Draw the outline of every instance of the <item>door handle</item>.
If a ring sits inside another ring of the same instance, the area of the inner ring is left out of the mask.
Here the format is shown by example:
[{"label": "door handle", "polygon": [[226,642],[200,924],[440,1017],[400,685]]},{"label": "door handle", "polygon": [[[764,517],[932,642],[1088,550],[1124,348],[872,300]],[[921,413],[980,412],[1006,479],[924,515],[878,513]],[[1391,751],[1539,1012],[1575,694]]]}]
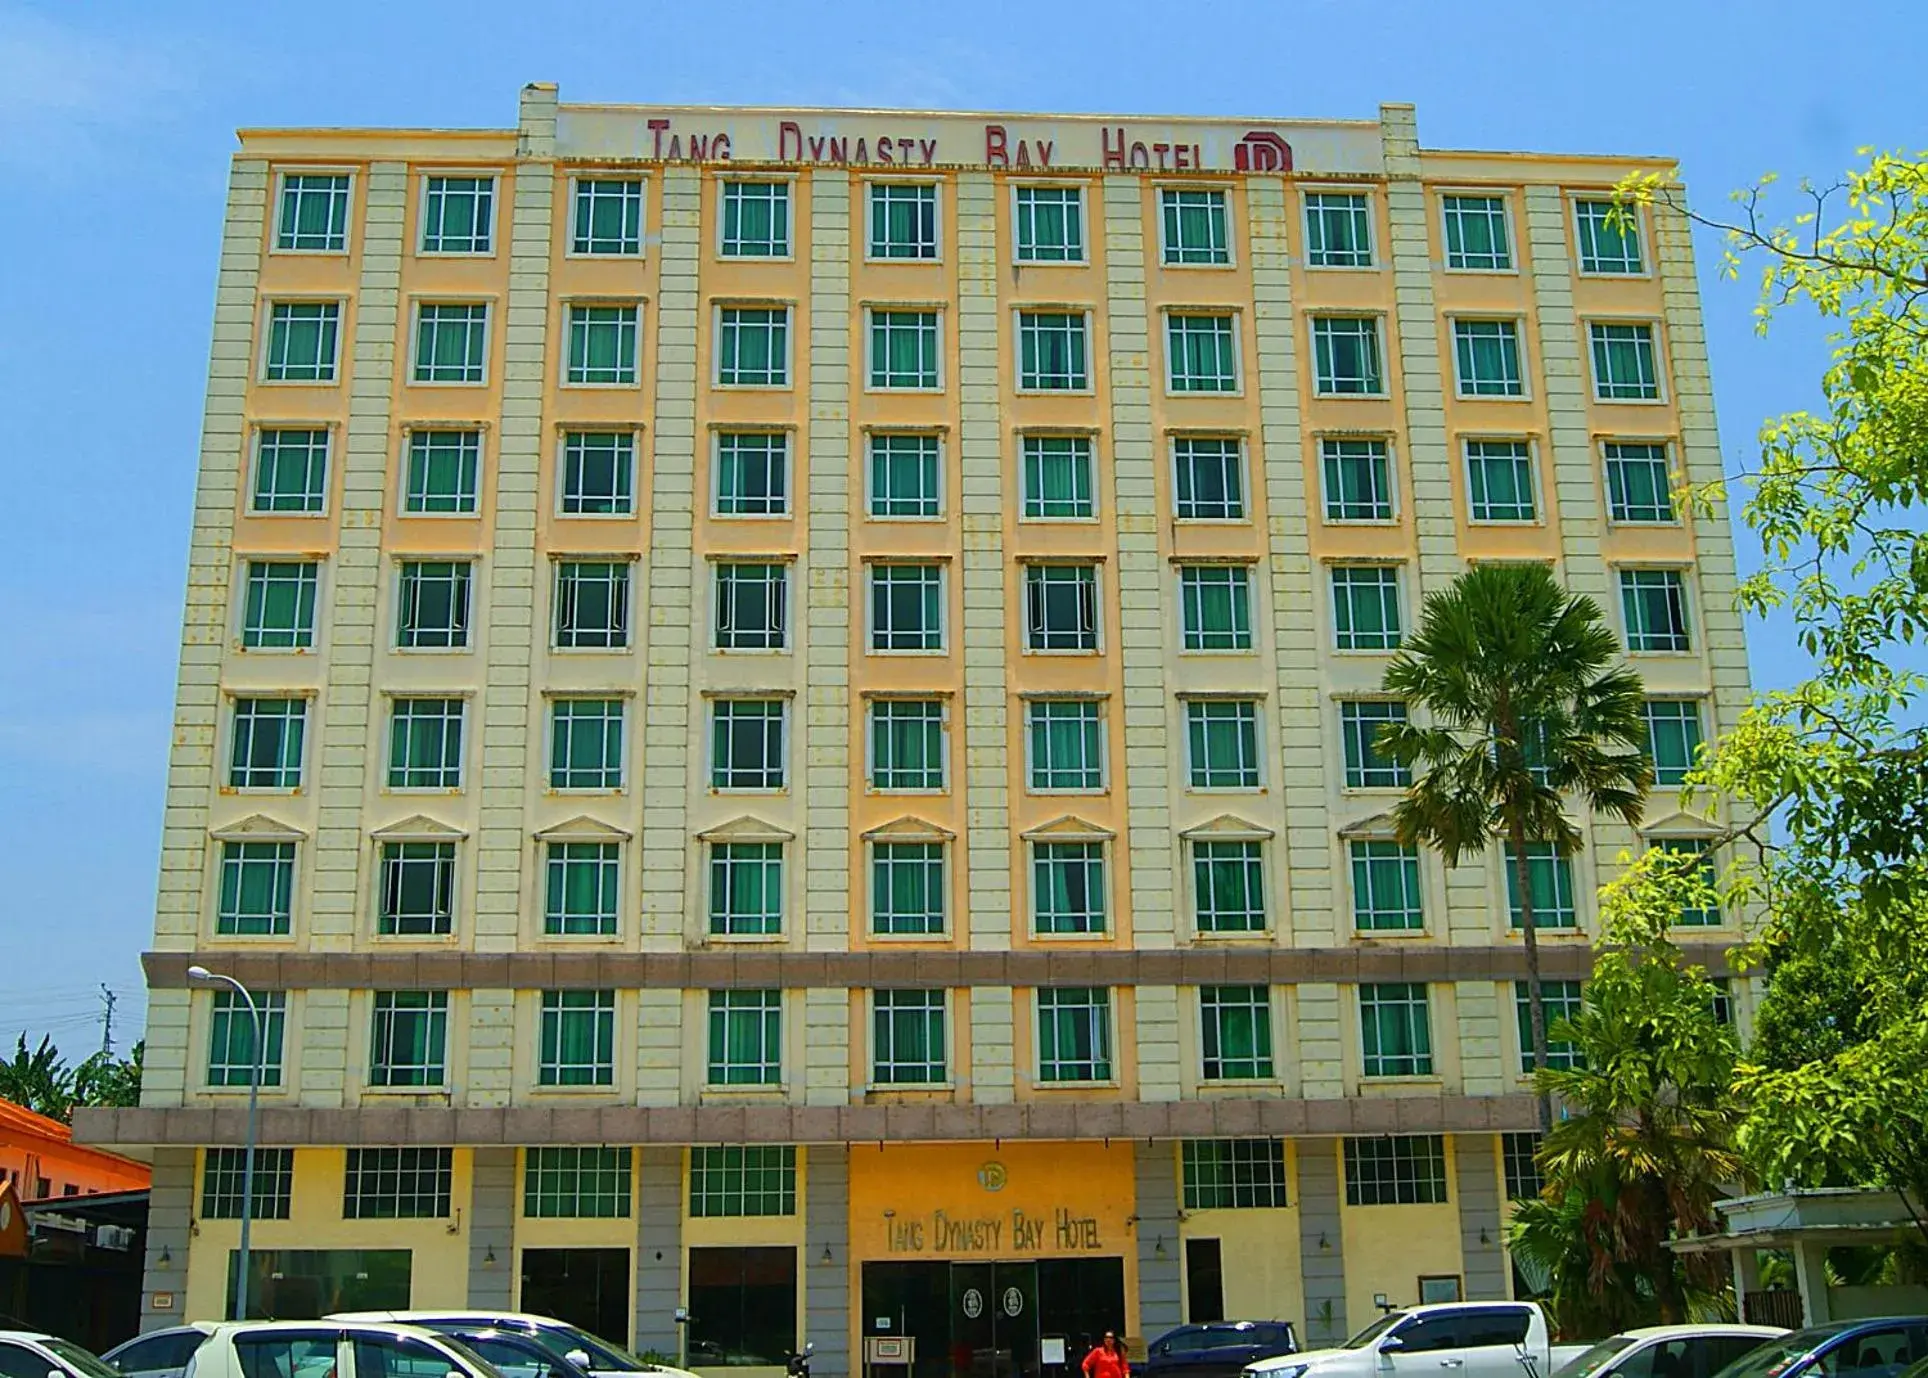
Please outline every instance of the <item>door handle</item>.
[{"label": "door handle", "polygon": [[1457,1369],[1463,1367],[1465,1361],[1460,1358],[1447,1358],[1439,1360],[1439,1364],[1442,1368]]}]

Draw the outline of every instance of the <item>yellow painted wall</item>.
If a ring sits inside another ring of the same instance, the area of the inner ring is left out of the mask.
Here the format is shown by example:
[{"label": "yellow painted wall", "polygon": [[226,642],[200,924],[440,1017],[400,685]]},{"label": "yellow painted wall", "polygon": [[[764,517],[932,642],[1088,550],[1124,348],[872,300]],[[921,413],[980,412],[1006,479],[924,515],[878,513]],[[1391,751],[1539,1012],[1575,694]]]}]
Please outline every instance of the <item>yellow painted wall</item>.
[{"label": "yellow painted wall", "polygon": [[[1182,1211],[1178,1251],[1185,1318],[1192,1314],[1182,1241],[1195,1238],[1220,1239],[1225,1317],[1233,1319],[1286,1319],[1299,1325],[1302,1338],[1306,1308],[1301,1260],[1297,1178],[1297,1143],[1288,1139],[1285,1145],[1288,1206],[1268,1209],[1207,1209]],[[1173,1170],[1183,1181],[1180,1146],[1173,1144]]]},{"label": "yellow painted wall", "polygon": [[[452,1213],[447,1219],[407,1220],[347,1220],[342,1218],[346,1150],[334,1148],[295,1149],[290,1214],[287,1220],[256,1220],[252,1227],[251,1249],[409,1249],[411,1253],[411,1307],[458,1307],[467,1305],[471,1154],[461,1147],[453,1151],[451,1182]],[[196,1154],[193,1233],[186,1263],[185,1295],[180,1321],[221,1320],[225,1308],[228,1256],[240,1244],[238,1220],[203,1221],[198,1218],[204,1154]]]},{"label": "yellow painted wall", "polygon": [[1439,1204],[1372,1206],[1341,1205],[1341,1228],[1348,1314],[1355,1328],[1378,1313],[1372,1302],[1375,1294],[1384,1293],[1391,1304],[1416,1304],[1420,1276],[1464,1275],[1458,1203],[1450,1194],[1455,1180],[1455,1141],[1448,1135],[1445,1148],[1449,1200]]}]

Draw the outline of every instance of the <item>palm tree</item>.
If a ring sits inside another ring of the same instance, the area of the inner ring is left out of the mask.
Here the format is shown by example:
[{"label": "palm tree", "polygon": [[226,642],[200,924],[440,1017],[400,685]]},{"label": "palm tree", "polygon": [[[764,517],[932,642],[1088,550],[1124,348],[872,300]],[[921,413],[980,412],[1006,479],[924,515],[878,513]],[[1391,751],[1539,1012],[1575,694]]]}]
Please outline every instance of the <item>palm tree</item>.
[{"label": "palm tree", "polygon": [[[1549,843],[1556,857],[1570,857],[1582,847],[1582,832],[1565,814],[1566,795],[1637,827],[1653,775],[1645,750],[1642,681],[1620,661],[1619,647],[1596,602],[1563,589],[1543,564],[1478,564],[1426,599],[1417,628],[1384,674],[1383,685],[1421,716],[1382,728],[1375,745],[1380,754],[1415,772],[1406,796],[1392,811],[1396,836],[1405,845],[1428,844],[1452,867],[1502,841],[1510,852],[1526,960],[1533,1070],[1547,1066],[1547,1039],[1528,845]],[[1543,1132],[1551,1126],[1551,1099],[1541,1087],[1538,1112]]]},{"label": "palm tree", "polygon": [[48,1036],[43,1036],[37,1048],[30,1051],[23,1032],[18,1039],[15,1054],[11,1060],[0,1060],[0,1097],[37,1113],[63,1121],[69,1118],[73,1101],[73,1075]]}]

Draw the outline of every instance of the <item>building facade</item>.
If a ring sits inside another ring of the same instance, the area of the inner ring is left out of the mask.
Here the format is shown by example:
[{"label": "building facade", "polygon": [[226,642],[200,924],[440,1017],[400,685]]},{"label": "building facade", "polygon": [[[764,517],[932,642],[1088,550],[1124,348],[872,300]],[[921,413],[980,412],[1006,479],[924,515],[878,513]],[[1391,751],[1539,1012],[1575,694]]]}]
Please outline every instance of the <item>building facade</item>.
[{"label": "building facade", "polygon": [[[1613,220],[1607,193],[1639,160],[1422,151],[1410,106],[1363,123],[571,106],[537,84],[506,132],[246,131],[234,161],[221,262],[154,949],[144,1105],[84,1116],[86,1133],[154,1156],[147,1321],[218,1313],[232,1274],[250,1035],[236,1000],[188,982],[197,961],[258,991],[268,1024],[254,1296],[284,1316],[344,1305],[524,1305],[699,1366],[771,1363],[807,1339],[827,1373],[855,1370],[870,1338],[913,1340],[920,1374],[963,1372],[986,1354],[1034,1374],[1108,1326],[1142,1338],[1187,1318],[1290,1318],[1308,1342],[1346,1335],[1390,1301],[1507,1295],[1503,1205],[1531,1176],[1518,933],[1498,858],[1448,871],[1389,836],[1400,774],[1372,752],[1383,668],[1423,597],[1475,560],[1542,560],[1609,609],[1647,683],[1658,777],[1647,837],[1693,847],[1715,821],[1682,812],[1676,788],[1697,744],[1733,720],[1748,690],[1727,523],[1682,512],[1670,487],[1721,472],[1687,224],[1662,210]],[[1586,818],[1584,854],[1534,869],[1554,1011],[1578,997],[1597,887],[1636,836]],[[1732,934],[1713,913],[1683,916],[1714,961]]]}]

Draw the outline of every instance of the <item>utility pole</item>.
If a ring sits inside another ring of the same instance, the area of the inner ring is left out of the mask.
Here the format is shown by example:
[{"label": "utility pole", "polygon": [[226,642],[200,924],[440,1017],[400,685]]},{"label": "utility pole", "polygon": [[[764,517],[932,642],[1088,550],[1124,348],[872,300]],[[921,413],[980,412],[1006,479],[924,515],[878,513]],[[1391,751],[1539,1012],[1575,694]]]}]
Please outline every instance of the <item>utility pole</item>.
[{"label": "utility pole", "polygon": [[113,1020],[117,996],[105,983],[101,983],[100,989],[104,1004],[101,1052],[104,1057],[111,1058],[113,1050]]}]

